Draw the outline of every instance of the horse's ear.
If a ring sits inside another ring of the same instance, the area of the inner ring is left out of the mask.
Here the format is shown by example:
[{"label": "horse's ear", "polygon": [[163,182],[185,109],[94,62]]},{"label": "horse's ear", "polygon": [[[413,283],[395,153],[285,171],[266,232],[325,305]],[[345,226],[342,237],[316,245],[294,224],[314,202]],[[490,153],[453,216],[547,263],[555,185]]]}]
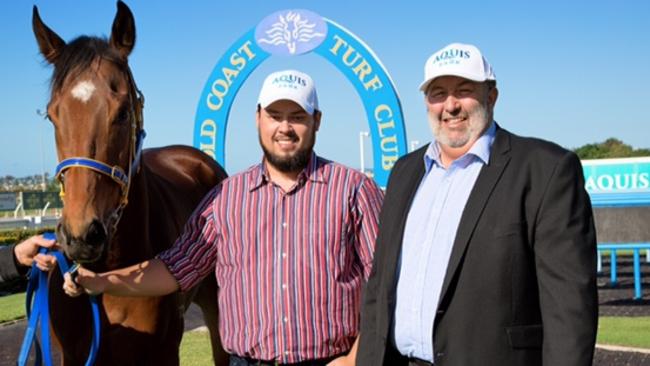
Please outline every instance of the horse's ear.
[{"label": "horse's ear", "polygon": [[33,10],[32,25],[34,34],[36,38],[41,53],[49,63],[53,64],[60,55],[66,44],[64,40],[43,23],[39,15],[38,9],[34,5]]},{"label": "horse's ear", "polygon": [[118,9],[112,27],[112,31],[110,41],[111,46],[117,49],[122,58],[126,60],[129,55],[134,48],[136,35],[135,30],[135,21],[132,13],[126,4],[121,1],[117,1],[117,7]]}]

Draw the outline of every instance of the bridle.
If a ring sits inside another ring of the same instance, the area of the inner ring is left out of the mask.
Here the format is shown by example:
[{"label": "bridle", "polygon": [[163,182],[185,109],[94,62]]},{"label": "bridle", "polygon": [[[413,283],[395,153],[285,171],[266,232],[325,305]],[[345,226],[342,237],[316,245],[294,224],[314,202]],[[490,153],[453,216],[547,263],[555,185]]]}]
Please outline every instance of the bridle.
[{"label": "bridle", "polygon": [[68,169],[77,168],[82,168],[89,169],[99,174],[107,176],[120,186],[121,195],[120,202],[118,206],[111,215],[110,220],[112,224],[112,229],[115,230],[119,222],[124,209],[128,203],[128,196],[131,182],[134,174],[138,171],[142,152],[142,146],[146,134],[143,128],[143,118],[144,96],[135,83],[130,69],[127,67],[126,72],[131,92],[129,97],[131,106],[130,113],[131,125],[129,151],[129,160],[128,167],[124,169],[118,165],[112,166],[101,161],[86,157],[75,157],[67,158],[59,162],[56,168],[55,176],[60,184],[60,195],[62,199],[65,195],[65,191],[63,175]]}]

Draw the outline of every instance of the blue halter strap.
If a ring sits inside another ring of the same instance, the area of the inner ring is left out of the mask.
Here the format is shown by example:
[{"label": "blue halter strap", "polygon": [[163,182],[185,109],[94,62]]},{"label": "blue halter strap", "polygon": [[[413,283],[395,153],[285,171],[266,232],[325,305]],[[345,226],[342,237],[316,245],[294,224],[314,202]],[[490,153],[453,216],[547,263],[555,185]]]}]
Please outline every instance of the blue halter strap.
[{"label": "blue halter strap", "polygon": [[[26,296],[26,313],[29,320],[17,362],[17,366],[26,366],[32,345],[36,344],[35,366],[53,366],[52,359],[50,335],[48,286],[48,273],[37,268],[35,262],[30,270]],[[99,304],[97,296],[89,296],[93,319],[93,328],[91,346],[89,356],[85,365],[90,366],[94,364],[99,350],[100,334],[100,327]],[[40,248],[39,253],[55,255],[62,275],[70,271],[67,258],[59,251]],[[46,232],[43,237],[49,240],[55,239],[55,234]],[[40,326],[40,345],[35,333]]]},{"label": "blue halter strap", "polygon": [[55,176],[60,179],[61,175],[67,170],[71,168],[87,168],[110,177],[114,181],[119,184],[123,192],[123,196],[127,194],[131,176],[137,169],[139,165],[142,152],[142,146],[146,133],[142,128],[135,137],[133,158],[129,163],[128,173],[118,166],[111,166],[103,162],[89,158],[81,157],[73,157],[62,160],[56,167]]}]

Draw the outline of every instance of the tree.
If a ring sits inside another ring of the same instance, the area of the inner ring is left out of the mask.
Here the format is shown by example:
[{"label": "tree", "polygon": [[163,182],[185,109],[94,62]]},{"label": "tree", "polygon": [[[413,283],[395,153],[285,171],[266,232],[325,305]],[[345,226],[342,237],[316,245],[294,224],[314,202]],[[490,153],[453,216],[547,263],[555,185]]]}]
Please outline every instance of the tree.
[{"label": "tree", "polygon": [[615,138],[609,138],[603,142],[599,143],[588,144],[574,149],[579,158],[584,160],[589,159],[622,158],[627,157],[650,156],[650,149],[635,149],[631,146],[626,144]]},{"label": "tree", "polygon": [[51,191],[58,192],[60,189],[59,181],[56,179],[48,179],[47,182],[46,191],[50,192]]}]

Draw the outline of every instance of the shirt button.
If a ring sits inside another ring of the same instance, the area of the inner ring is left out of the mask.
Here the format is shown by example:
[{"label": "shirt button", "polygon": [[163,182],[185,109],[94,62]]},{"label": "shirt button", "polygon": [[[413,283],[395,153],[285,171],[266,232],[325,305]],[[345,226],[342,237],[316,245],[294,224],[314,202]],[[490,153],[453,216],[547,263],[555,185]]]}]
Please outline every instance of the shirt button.
[{"label": "shirt button", "polygon": [[282,284],[282,289],[286,289],[287,287],[287,285],[286,284]]},{"label": "shirt button", "polygon": [[288,322],[288,318],[286,317],[284,317],[283,320],[286,324]]},{"label": "shirt button", "polygon": [[287,254],[286,253],[282,253],[282,257],[285,258],[286,258]]},{"label": "shirt button", "polygon": [[286,228],[287,227],[287,223],[285,222],[283,222],[282,225],[283,228]]}]

